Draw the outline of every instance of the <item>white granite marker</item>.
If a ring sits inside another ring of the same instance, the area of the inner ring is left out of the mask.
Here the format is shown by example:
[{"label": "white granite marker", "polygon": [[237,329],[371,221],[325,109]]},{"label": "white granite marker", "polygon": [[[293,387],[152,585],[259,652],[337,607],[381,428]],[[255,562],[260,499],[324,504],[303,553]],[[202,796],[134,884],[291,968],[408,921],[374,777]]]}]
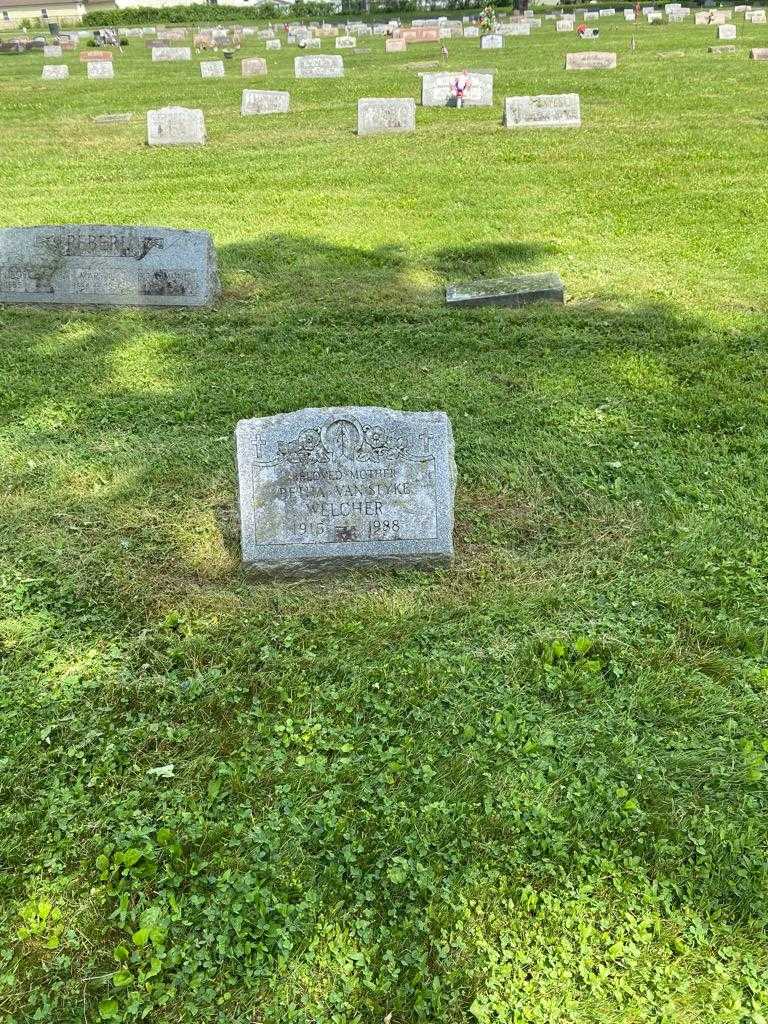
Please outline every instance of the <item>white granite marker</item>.
[{"label": "white granite marker", "polygon": [[67,65],[44,65],[42,69],[42,80],[58,80],[67,79],[69,76],[69,69]]},{"label": "white granite marker", "polygon": [[243,567],[255,574],[279,578],[324,575],[341,569],[410,566],[432,567],[450,563],[453,553],[453,506],[456,476],[452,429],[445,412],[400,412],[382,408],[353,406],[316,409],[239,421],[235,433]]},{"label": "white granite marker", "polygon": [[[422,74],[422,105],[426,107],[439,106],[450,106],[454,104],[453,84],[461,72],[437,72]],[[468,77],[470,84],[463,97],[463,106],[491,106],[493,101],[493,77],[492,73],[476,72],[469,72]]]},{"label": "white granite marker", "polygon": [[481,37],[481,49],[498,49],[503,48],[504,43],[504,39],[503,35],[497,34],[489,34]]},{"label": "white granite marker", "polygon": [[289,112],[290,98],[290,93],[283,91],[251,90],[243,90],[241,101],[241,116],[285,113]]},{"label": "white granite marker", "polygon": [[362,98],[358,100],[357,135],[366,135],[384,133],[399,133],[415,131],[415,101],[411,98]]},{"label": "white granite marker", "polygon": [[191,48],[187,47],[175,47],[153,46],[151,52],[151,58],[153,62],[163,62],[190,61],[192,56]]},{"label": "white granite marker", "polygon": [[112,62],[91,61],[87,63],[87,77],[90,79],[110,79],[114,78],[114,70]]},{"label": "white granite marker", "polygon": [[203,231],[188,231],[165,228],[100,225],[65,225],[0,229],[0,303],[26,303],[56,305],[158,306],[201,306],[210,304],[219,293],[215,253],[210,233]]},{"label": "white granite marker", "polygon": [[339,55],[325,55],[321,56],[298,56],[294,58],[294,73],[296,78],[328,78],[343,77],[344,73],[343,58]]},{"label": "white granite marker", "polygon": [[168,145],[202,145],[207,140],[203,113],[200,109],[174,106],[147,111],[147,140],[149,146]]},{"label": "white granite marker", "polygon": [[202,61],[200,64],[201,77],[204,79],[223,78],[225,74],[224,62],[220,60]]}]

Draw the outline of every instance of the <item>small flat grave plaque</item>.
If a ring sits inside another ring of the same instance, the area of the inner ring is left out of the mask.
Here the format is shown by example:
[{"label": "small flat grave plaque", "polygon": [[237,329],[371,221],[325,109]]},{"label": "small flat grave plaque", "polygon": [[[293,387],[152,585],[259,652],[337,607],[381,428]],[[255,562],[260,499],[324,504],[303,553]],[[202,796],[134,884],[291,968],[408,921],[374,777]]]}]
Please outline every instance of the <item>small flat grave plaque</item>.
[{"label": "small flat grave plaque", "polygon": [[579,94],[550,95],[506,97],[503,124],[508,128],[549,127],[579,127],[581,123]]},{"label": "small flat grave plaque", "polygon": [[147,111],[147,140],[149,146],[166,145],[203,145],[206,140],[205,124],[202,110],[175,106]]},{"label": "small flat grave plaque", "polygon": [[58,305],[157,306],[201,306],[212,303],[219,291],[215,252],[210,234],[204,231],[187,231],[164,228],[97,225],[65,225],[45,227],[9,228],[0,230],[0,302]]},{"label": "small flat grave plaque", "polygon": [[294,73],[296,78],[330,78],[343,77],[344,73],[343,58],[339,55],[324,55],[320,56],[298,56],[294,58]]},{"label": "small flat grave plaque", "polygon": [[415,101],[411,98],[363,98],[358,100],[357,135],[364,135],[384,133],[399,133],[415,131]]},{"label": "small flat grave plaque", "polygon": [[468,307],[494,305],[516,307],[536,302],[546,301],[562,304],[564,300],[564,285],[558,273],[543,273],[522,276],[493,279],[483,279],[461,284],[449,285],[446,290],[446,303],[450,306],[463,306]]},{"label": "small flat grave plaque", "polygon": [[615,69],[617,65],[617,58],[616,53],[592,51],[593,52],[573,53],[566,54],[566,70],[609,69]]},{"label": "small flat grave plaque", "polygon": [[716,45],[708,47],[708,52],[717,55],[728,55],[738,53],[738,48],[734,45]]},{"label": "small flat grave plaque", "polygon": [[287,91],[243,90],[241,102],[241,116],[287,113],[289,111],[290,95]]},{"label": "small flat grave plaque", "polygon": [[414,566],[424,568],[450,564],[453,554],[453,508],[456,474],[451,424],[444,412],[400,412],[382,408],[350,407],[301,410],[293,413],[239,421],[235,433],[243,568],[259,575],[279,578],[324,575],[340,570]]}]

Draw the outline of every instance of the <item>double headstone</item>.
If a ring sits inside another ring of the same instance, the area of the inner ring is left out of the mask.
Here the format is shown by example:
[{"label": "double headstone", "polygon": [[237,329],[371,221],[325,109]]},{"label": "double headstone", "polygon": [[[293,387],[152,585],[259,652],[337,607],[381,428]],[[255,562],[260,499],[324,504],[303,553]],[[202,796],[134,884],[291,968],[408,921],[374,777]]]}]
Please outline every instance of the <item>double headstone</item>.
[{"label": "double headstone", "polygon": [[51,227],[10,228],[0,230],[0,303],[29,303],[59,305],[203,306],[212,303],[219,291],[215,253],[209,232],[146,227],[123,227],[104,225],[71,225]]},{"label": "double headstone", "polygon": [[409,566],[431,567],[450,563],[453,553],[453,508],[456,474],[451,424],[444,412],[400,412],[382,408],[353,406],[318,409],[239,421],[235,433],[242,557],[244,568],[269,578],[323,575],[343,569]]}]

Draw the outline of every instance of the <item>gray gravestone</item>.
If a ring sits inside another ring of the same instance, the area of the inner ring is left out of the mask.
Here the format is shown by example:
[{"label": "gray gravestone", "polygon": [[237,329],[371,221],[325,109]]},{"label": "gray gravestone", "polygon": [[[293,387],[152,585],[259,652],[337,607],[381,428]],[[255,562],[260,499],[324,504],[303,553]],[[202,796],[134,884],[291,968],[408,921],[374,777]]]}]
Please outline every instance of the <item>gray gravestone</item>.
[{"label": "gray gravestone", "polygon": [[43,56],[46,58],[62,57],[63,53],[61,45],[55,44],[43,45]]},{"label": "gray gravestone", "polygon": [[151,52],[151,58],[153,62],[191,61],[191,48],[187,47],[173,47],[153,46]]},{"label": "gray gravestone", "polygon": [[44,65],[42,69],[42,79],[47,80],[59,80],[69,78],[69,69],[67,65]]},{"label": "gray gravestone", "polygon": [[448,565],[453,555],[453,506],[456,476],[451,425],[444,412],[401,412],[375,407],[334,407],[239,421],[235,432],[243,567],[263,576],[288,577],[320,575],[351,568]]},{"label": "gray gravestone", "polygon": [[210,233],[202,231],[187,231],[164,228],[97,225],[66,225],[46,227],[0,229],[0,303],[131,306],[202,306],[211,303],[219,293],[215,253]]},{"label": "gray gravestone", "polygon": [[738,48],[734,45],[717,45],[708,47],[708,52],[717,55],[726,55],[738,53]]},{"label": "gray gravestone", "polygon": [[556,30],[558,33],[569,32],[574,32],[574,22],[567,19],[563,19],[556,21]]},{"label": "gray gravestone", "polygon": [[259,76],[267,75],[267,62],[262,58],[246,58],[241,61],[241,73],[242,77]]},{"label": "gray gravestone", "polygon": [[499,25],[497,31],[501,34],[507,36],[530,36],[531,30],[531,26],[526,22],[519,21],[511,23]]},{"label": "gray gravestone", "polygon": [[298,56],[294,58],[294,73],[296,78],[329,78],[342,77],[344,73],[343,58],[339,55],[325,55],[321,56]]},{"label": "gray gravestone", "polygon": [[87,65],[87,77],[90,79],[112,79],[114,76],[113,62],[91,61]]},{"label": "gray gravestone", "polygon": [[732,24],[726,24],[718,26],[718,39],[723,40],[732,40],[736,39],[736,26]]},{"label": "gray gravestone", "polygon": [[415,130],[415,101],[411,98],[363,98],[358,100],[357,135],[366,135],[382,133],[401,133]]},{"label": "gray gravestone", "polygon": [[[768,60],[768,48],[752,48],[750,51],[750,59],[757,61],[764,61]],[[737,48],[733,47],[734,51]]]},{"label": "gray gravestone", "polygon": [[218,60],[213,61],[202,61],[200,64],[201,77],[204,79],[215,78],[223,78],[225,75],[224,61]]},{"label": "gray gravestone", "polygon": [[550,95],[506,97],[503,122],[507,128],[530,127],[577,127],[581,125],[579,94],[559,94]]},{"label": "gray gravestone", "polygon": [[498,49],[503,47],[504,43],[504,37],[499,34],[491,34],[481,37],[481,49]]},{"label": "gray gravestone", "polygon": [[202,110],[182,107],[167,107],[148,111],[147,116],[147,137],[148,145],[203,145],[206,140],[205,124]]},{"label": "gray gravestone", "polygon": [[290,96],[289,92],[279,91],[255,90],[243,90],[241,102],[241,116],[285,113],[289,112]]},{"label": "gray gravestone", "polygon": [[566,70],[611,69],[615,69],[617,65],[617,57],[615,53],[593,51],[595,52],[569,53],[566,56]]},{"label": "gray gravestone", "polygon": [[557,273],[544,273],[521,276],[493,279],[483,279],[460,284],[451,285],[446,288],[446,303],[450,306],[459,306],[468,307],[493,305],[516,307],[535,302],[546,301],[558,303],[564,303],[564,284]]},{"label": "gray gravestone", "polygon": [[265,44],[267,50],[280,50],[282,45],[280,39],[268,39]]},{"label": "gray gravestone", "polygon": [[355,37],[351,36],[340,36],[335,38],[335,45],[336,49],[343,48],[353,49],[357,44],[357,41]]},{"label": "gray gravestone", "polygon": [[469,26],[464,29],[464,38],[476,38],[480,36],[480,31],[479,27],[475,26]]},{"label": "gray gravestone", "polygon": [[[459,72],[435,72],[422,75],[422,106],[438,106],[442,107],[451,105],[455,102],[453,90],[453,84],[459,76]],[[463,97],[463,106],[491,106],[493,101],[493,77],[492,73],[471,72],[467,74],[470,84]]]}]

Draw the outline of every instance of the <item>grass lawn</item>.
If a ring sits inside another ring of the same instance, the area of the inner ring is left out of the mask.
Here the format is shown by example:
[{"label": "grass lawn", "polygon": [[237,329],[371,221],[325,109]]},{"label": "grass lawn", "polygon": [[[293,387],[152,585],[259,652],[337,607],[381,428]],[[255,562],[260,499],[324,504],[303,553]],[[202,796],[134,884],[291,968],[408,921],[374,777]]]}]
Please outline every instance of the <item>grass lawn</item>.
[{"label": "grass lawn", "polygon": [[[715,28],[636,26],[611,18],[595,46],[544,28],[481,53],[478,40],[449,40],[450,68],[495,68],[493,109],[418,109],[416,134],[357,139],[354,130],[358,96],[419,96],[415,62],[436,58],[434,44],[384,56],[382,39],[360,40],[369,54],[346,54],[344,80],[293,80],[293,48],[267,54],[268,78],[241,80],[238,59],[265,51],[249,40],[220,81],[200,79],[198,63],[154,65],[136,40],[115,62],[115,81],[89,81],[75,53],[68,82],[41,82],[41,54],[0,57],[0,224],[82,222],[208,228],[217,246],[225,295],[213,311],[0,309],[0,1019],[11,1024],[142,1020],[179,1024],[513,1024],[764,1024],[768,1015],[768,666],[767,232],[768,65],[747,60],[748,47],[768,44],[768,29],[738,20],[737,56],[709,56]],[[455,567],[435,574],[398,573],[317,583],[251,584],[239,574],[232,431],[238,418],[346,402],[448,412],[454,427],[459,475]],[[444,284],[474,276],[558,269],[569,291],[565,308],[446,311]],[[581,130],[506,132],[499,126],[504,95],[568,92],[581,93]],[[151,150],[144,145],[146,109],[174,103],[204,108],[210,142],[204,148]],[[289,116],[239,118],[242,87],[290,89]],[[617,71],[564,72],[566,50],[617,50]],[[95,114],[135,112],[130,125],[95,126]]]}]

